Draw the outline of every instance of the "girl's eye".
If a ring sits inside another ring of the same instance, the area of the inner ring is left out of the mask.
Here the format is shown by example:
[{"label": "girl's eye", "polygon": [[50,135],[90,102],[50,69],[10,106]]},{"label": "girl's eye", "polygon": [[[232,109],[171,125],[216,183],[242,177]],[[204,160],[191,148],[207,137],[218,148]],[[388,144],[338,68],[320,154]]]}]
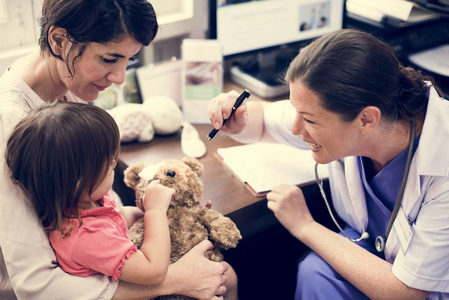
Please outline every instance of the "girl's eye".
[{"label": "girl's eye", "polygon": [[117,62],[117,59],[107,59],[103,57],[104,58],[102,58],[104,62],[108,64],[112,64]]}]

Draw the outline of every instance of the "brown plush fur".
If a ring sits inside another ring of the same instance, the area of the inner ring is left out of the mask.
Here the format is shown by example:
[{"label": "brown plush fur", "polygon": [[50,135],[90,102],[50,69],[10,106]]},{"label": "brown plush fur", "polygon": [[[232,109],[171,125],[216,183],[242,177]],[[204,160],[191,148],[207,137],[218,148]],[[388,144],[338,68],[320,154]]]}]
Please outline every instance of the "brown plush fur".
[{"label": "brown plush fur", "polygon": [[[200,178],[204,169],[203,165],[195,158],[185,157],[181,160],[174,159],[166,160],[165,159],[152,180],[159,179],[160,183],[176,189],[176,195],[172,200],[167,212],[171,241],[171,263],[175,262],[201,241],[208,239],[214,243],[214,248],[206,253],[206,257],[213,261],[222,261],[223,257],[219,248],[227,249],[236,247],[238,242],[241,238],[240,232],[233,221],[214,210],[205,208],[199,205],[202,197],[203,184]],[[138,174],[145,166],[140,163],[129,167],[125,171],[125,183],[136,191],[136,205],[142,210],[142,199],[146,187],[150,181],[140,178]],[[139,219],[130,229],[130,238],[139,248],[142,244],[144,227],[143,219]],[[177,295],[158,297],[158,299],[191,299],[187,297]]]}]

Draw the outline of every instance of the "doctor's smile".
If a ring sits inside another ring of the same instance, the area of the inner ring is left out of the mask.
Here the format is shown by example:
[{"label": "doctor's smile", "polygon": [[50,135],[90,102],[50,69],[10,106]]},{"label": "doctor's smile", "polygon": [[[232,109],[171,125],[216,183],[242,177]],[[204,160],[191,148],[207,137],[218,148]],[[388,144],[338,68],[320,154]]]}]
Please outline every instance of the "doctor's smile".
[{"label": "doctor's smile", "polygon": [[319,150],[321,147],[322,149],[322,145],[321,145],[317,143],[310,143],[305,141],[311,150],[315,152]]}]

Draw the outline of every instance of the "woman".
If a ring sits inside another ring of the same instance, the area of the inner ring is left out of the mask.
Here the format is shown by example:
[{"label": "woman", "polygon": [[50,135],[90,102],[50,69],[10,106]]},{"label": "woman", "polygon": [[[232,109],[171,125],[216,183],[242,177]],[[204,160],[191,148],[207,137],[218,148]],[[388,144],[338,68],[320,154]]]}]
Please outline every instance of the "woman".
[{"label": "woman", "polygon": [[[449,247],[449,219],[446,212],[449,208],[449,157],[440,151],[449,147],[449,102],[440,98],[430,78],[400,64],[390,47],[366,33],[345,29],[328,34],[314,41],[293,60],[286,74],[290,89],[290,102],[280,101],[264,107],[254,101],[240,107],[222,130],[241,142],[250,142],[265,138],[297,146],[310,148],[317,163],[329,165],[329,176],[333,203],[339,215],[347,224],[339,235],[315,222],[308,209],[302,193],[298,187],[285,185],[274,188],[267,196],[268,207],[288,231],[313,251],[299,264],[295,299],[427,299],[445,299],[449,297],[449,260],[447,254]],[[229,114],[237,94],[234,92],[214,98],[209,107],[209,118],[217,129]],[[391,218],[394,222],[391,231],[388,225]],[[397,202],[399,211],[392,212]],[[410,166],[407,162],[410,148]]]},{"label": "woman", "polygon": [[[18,121],[28,112],[46,102],[62,99],[69,101],[94,101],[100,92],[112,84],[120,84],[124,81],[126,65],[140,50],[154,39],[158,28],[155,12],[148,0],[82,0],[76,1],[46,0],[43,4],[41,23],[40,49],[14,62],[0,79],[0,103],[1,153],[4,153],[7,138]],[[10,180],[6,168],[3,154],[0,160],[0,183],[0,238],[2,255],[0,255],[2,277],[0,283],[0,298],[43,299],[61,298],[67,295],[74,299],[123,299],[146,298],[168,294],[184,294],[201,299],[220,298],[226,289],[224,283],[233,288],[227,291],[236,294],[236,276],[227,263],[215,263],[207,260],[203,253],[213,246],[206,241],[199,245],[176,263],[169,266],[167,275],[161,284],[152,286],[137,285],[117,281],[113,282],[106,276],[96,275],[83,279],[64,273],[56,264],[55,256],[32,208],[21,191]]]}]

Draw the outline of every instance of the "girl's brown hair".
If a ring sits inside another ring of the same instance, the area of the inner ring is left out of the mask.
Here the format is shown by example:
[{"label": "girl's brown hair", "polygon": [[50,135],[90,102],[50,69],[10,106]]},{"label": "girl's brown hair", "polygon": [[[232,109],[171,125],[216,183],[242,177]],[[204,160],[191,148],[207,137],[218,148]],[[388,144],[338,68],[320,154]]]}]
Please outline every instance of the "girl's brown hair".
[{"label": "girl's brown hair", "polygon": [[93,105],[65,102],[55,102],[43,106],[31,112],[17,124],[8,141],[6,152],[6,162],[11,171],[12,180],[24,190],[35,209],[44,229],[64,231],[65,225],[64,218],[76,218],[81,222],[77,207],[82,196],[93,192],[105,177],[110,167],[117,158],[120,144],[119,130],[113,118],[104,110]]}]

